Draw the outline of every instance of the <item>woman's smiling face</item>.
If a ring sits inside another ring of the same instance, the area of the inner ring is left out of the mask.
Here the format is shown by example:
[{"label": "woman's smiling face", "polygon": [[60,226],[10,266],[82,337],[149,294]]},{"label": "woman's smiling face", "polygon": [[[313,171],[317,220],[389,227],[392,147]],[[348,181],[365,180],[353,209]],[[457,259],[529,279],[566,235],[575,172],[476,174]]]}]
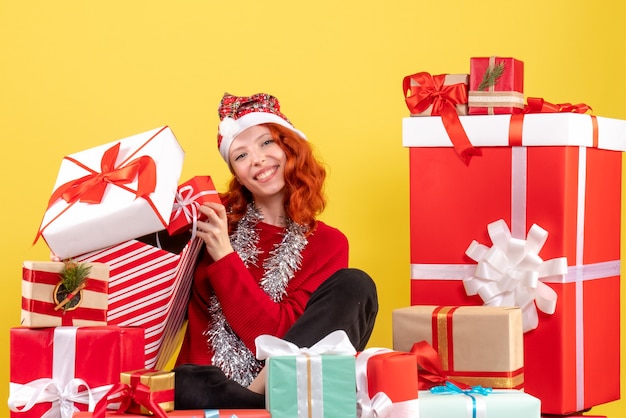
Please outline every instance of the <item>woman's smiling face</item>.
[{"label": "woman's smiling face", "polygon": [[249,190],[257,202],[271,197],[283,194],[285,185],[284,170],[287,155],[275,141],[269,129],[263,125],[257,125],[244,130],[234,139],[229,151],[229,160],[234,173],[239,182]]}]

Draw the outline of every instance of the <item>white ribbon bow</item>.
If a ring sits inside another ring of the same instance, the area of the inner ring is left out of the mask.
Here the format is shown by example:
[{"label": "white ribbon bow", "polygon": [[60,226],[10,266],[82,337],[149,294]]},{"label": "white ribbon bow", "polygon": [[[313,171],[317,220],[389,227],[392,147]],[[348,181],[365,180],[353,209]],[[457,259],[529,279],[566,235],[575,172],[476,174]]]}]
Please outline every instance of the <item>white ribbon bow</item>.
[{"label": "white ribbon bow", "polygon": [[[47,378],[41,378],[22,385],[11,383],[11,393],[8,400],[8,406],[11,411],[16,412],[26,412],[33,408],[36,404],[51,402],[53,406],[40,418],[54,418],[58,417],[67,418],[71,418],[79,409],[75,407],[74,403],[80,403],[88,406],[88,411],[93,411],[98,400],[102,398],[113,385],[107,385],[92,389],[88,385],[83,379],[76,378],[69,381],[66,385],[62,385],[58,380]],[[81,386],[85,388],[80,390]]]},{"label": "white ribbon bow", "polygon": [[393,403],[386,393],[382,392],[377,392],[370,400],[368,387],[367,364],[369,359],[375,355],[393,351],[386,348],[370,348],[361,352],[356,358],[357,408],[357,417],[362,418],[385,418],[389,417],[393,410]]},{"label": "white ribbon bow", "polygon": [[316,355],[326,354],[331,355],[355,355],[356,351],[344,330],[338,330],[331,333],[309,348],[300,348],[292,343],[270,335],[260,335],[255,339],[257,359],[264,360],[273,356],[284,356],[301,354]]},{"label": "white ribbon bow", "polygon": [[554,314],[556,307],[557,293],[542,281],[554,276],[563,276],[567,274],[567,260],[565,256],[545,261],[538,255],[547,238],[548,232],[534,223],[530,229],[526,240],[513,238],[505,221],[501,219],[488,225],[488,232],[493,245],[490,249],[474,240],[465,252],[469,257],[478,262],[473,276],[463,280],[466,292],[469,296],[478,294],[487,306],[518,306],[522,308],[524,333],[538,327],[538,309],[547,314]]},{"label": "white ribbon bow", "polygon": [[191,185],[185,185],[187,186],[180,187],[175,197],[170,223],[182,215],[184,215],[186,222],[192,224],[192,233],[191,240],[195,239],[198,219],[198,208],[201,204],[196,200],[203,196],[211,194],[217,194],[217,190],[208,190],[202,191],[193,195],[194,190]]}]

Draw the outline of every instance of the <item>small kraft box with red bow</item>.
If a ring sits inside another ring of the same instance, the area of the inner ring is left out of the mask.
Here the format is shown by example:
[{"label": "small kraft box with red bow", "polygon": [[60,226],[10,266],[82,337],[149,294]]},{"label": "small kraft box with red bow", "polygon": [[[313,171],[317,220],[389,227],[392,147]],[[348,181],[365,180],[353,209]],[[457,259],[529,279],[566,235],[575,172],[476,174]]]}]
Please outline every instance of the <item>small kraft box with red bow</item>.
[{"label": "small kraft box with red bow", "polygon": [[583,410],[619,398],[620,317],[620,243],[622,158],[626,140],[626,121],[578,113],[540,113],[534,114],[460,116],[461,122],[473,146],[480,148],[482,156],[473,158],[470,166],[461,163],[439,118],[403,118],[403,145],[408,147],[410,166],[410,249],[412,305],[493,305],[522,307],[524,331],[524,390],[542,400],[542,412],[561,415]]},{"label": "small kraft box with red bow", "polygon": [[[473,386],[477,385],[499,389],[522,389],[524,385],[524,370],[522,314],[521,309],[516,307],[482,306],[448,306],[416,305],[397,309],[392,312],[393,348],[400,351],[413,351],[418,357],[418,363],[441,366],[428,371],[432,376],[432,385],[441,384],[448,378],[454,381]],[[432,352],[419,352],[412,350],[415,344],[423,341],[430,345],[437,358],[428,358]],[[419,389],[431,389],[428,385]]]}]

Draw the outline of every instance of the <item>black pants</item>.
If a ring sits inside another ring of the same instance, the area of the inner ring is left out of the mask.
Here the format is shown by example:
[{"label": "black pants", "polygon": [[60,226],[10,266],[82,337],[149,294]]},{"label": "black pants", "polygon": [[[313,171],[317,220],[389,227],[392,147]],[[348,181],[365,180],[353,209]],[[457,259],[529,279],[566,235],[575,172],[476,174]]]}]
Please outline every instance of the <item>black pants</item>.
[{"label": "black pants", "polygon": [[[378,311],[378,300],[375,282],[364,271],[349,268],[338,271],[328,279],[312,294],[303,314],[286,333],[283,339],[291,342],[300,347],[310,347],[330,333],[336,330],[344,330],[357,351],[364,349],[371,335]],[[175,368],[175,409],[265,408],[265,396],[252,392],[226,377],[218,367],[185,364]]]}]

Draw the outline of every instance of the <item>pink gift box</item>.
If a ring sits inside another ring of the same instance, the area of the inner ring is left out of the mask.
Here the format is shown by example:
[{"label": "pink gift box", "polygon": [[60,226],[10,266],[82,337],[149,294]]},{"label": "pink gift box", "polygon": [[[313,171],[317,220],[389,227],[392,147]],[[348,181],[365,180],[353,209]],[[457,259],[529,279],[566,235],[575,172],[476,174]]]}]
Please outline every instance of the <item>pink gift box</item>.
[{"label": "pink gift box", "polygon": [[132,240],[101,250],[79,256],[74,259],[79,262],[100,262],[110,265],[108,309],[107,324],[125,326],[138,326],[145,329],[145,368],[162,369],[176,350],[180,337],[179,333],[183,325],[196,261],[203,242],[198,238],[189,241],[180,252],[169,252],[148,243]]},{"label": "pink gift box", "polygon": [[[106,326],[102,327],[61,327],[34,329],[24,328],[11,328],[10,333],[10,389],[9,406],[12,410],[11,418],[39,418],[51,409],[52,416],[62,416],[59,408],[76,408],[86,411],[90,407],[87,393],[91,393],[95,405],[99,399],[103,397],[113,384],[118,382],[122,371],[139,368],[144,365],[144,354],[143,350],[144,332],[142,328],[128,327]],[[34,402],[30,409],[24,410],[24,406],[30,402]],[[70,395],[61,397],[63,391]]]},{"label": "pink gift box", "polygon": [[22,296],[21,325],[26,327],[35,328],[61,326],[98,326],[107,325],[106,321],[108,302],[108,289],[109,269],[108,265],[100,263],[94,263],[90,265],[90,273],[85,282],[86,287],[73,297],[71,301],[78,300],[78,304],[73,302],[70,309],[55,309],[59,301],[54,298],[55,291],[60,281],[60,274],[65,264],[60,262],[24,261],[22,271]]},{"label": "pink gift box", "polygon": [[164,229],[168,224],[185,154],[169,127],[162,127],[66,156],[62,161],[56,182],[36,239],[42,236],[54,254],[62,260]]},{"label": "pink gift box", "polygon": [[196,208],[206,202],[210,202],[221,203],[221,201],[210,176],[196,176],[179,186],[174,205],[167,230],[170,235],[175,235],[191,229],[195,220],[205,220],[205,218]]},{"label": "pink gift box", "polygon": [[504,220],[513,239],[529,242],[527,234],[534,223],[549,233],[538,254],[541,260],[567,259],[566,275],[541,277],[542,289],[550,289],[557,295],[554,314],[538,310],[538,327],[524,334],[525,391],[541,399],[543,413],[562,415],[618,399],[620,391],[619,358],[621,176],[622,149],[626,143],[626,122],[614,119],[567,113],[555,114],[512,115],[474,116],[460,117],[470,141],[482,151],[482,157],[473,159],[470,166],[460,165],[438,118],[403,118],[403,143],[410,148],[410,211],[411,305],[481,305],[485,302],[478,295],[468,296],[465,287],[469,279],[476,276],[476,262],[465,254],[473,240],[489,248],[493,244],[487,226],[497,220]]}]

